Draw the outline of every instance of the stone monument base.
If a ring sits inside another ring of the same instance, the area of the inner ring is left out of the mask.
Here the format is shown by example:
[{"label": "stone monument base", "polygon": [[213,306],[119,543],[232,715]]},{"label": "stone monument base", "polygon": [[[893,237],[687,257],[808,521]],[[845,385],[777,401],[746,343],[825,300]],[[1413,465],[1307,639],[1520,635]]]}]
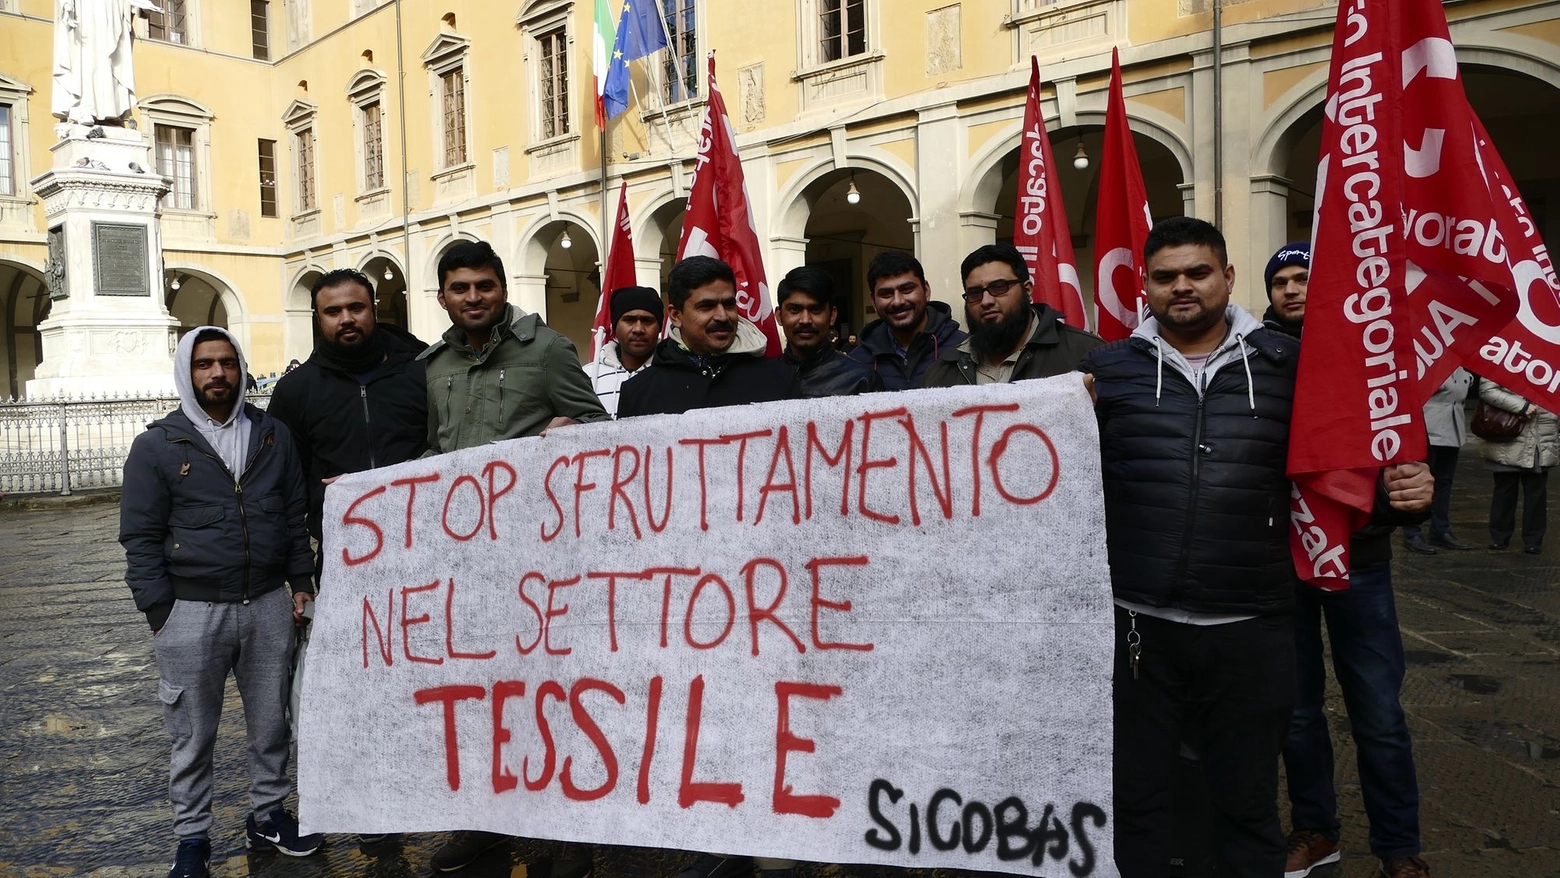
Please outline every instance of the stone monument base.
[{"label": "stone monument base", "polygon": [[79,396],[171,394],[175,391],[170,358],[178,323],[171,318],[147,314],[141,307],[122,311],[109,307],[58,315],[45,320],[39,327],[46,356],[25,388],[28,398],[60,395]]}]

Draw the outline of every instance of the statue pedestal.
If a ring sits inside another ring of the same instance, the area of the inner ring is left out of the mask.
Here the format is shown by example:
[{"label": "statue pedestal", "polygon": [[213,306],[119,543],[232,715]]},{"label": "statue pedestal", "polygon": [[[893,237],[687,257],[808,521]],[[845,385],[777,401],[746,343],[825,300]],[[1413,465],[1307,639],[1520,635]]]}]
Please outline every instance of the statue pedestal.
[{"label": "statue pedestal", "polygon": [[60,125],[56,129],[63,139],[53,147],[54,167],[30,182],[44,204],[48,223],[49,261],[46,273],[52,305],[49,317],[39,325],[44,358],[27,386],[27,396],[173,392],[172,353],[178,325],[164,306],[160,233],[157,216],[158,199],[168,191],[170,182],[151,171],[149,140],[141,132],[125,128]]}]

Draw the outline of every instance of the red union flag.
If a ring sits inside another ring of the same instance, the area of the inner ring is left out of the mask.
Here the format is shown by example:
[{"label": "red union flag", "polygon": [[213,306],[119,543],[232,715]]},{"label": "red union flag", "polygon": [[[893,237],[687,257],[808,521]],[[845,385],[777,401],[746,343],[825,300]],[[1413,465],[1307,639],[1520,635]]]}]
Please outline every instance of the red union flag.
[{"label": "red union flag", "polygon": [[700,254],[721,259],[731,266],[736,278],[738,307],[746,317],[761,329],[768,340],[766,356],[779,356],[783,348],[770,301],[757,233],[749,206],[745,182],[725,104],[716,83],[714,53],[708,59],[708,101],[677,254],[679,260]]},{"label": "red union flag", "polygon": [[628,208],[626,179],[620,187],[618,208],[612,236],[602,274],[599,301],[594,320],[592,334],[593,343],[592,358],[614,337],[615,329],[610,318],[610,294],[617,288],[635,285],[637,281]]},{"label": "red union flag", "polygon": [[1126,338],[1139,323],[1139,305],[1142,293],[1142,251],[1152,223],[1142,176],[1125,109],[1118,53],[1113,49],[1112,73],[1096,212],[1095,259],[1096,332],[1108,342]]},{"label": "red union flag", "polygon": [[1040,108],[1040,80],[1037,57],[1031,56],[1032,68],[1021,139],[1013,236],[1013,244],[1025,259],[1033,281],[1033,301],[1046,304],[1062,313],[1066,322],[1076,327],[1087,328],[1085,307],[1064,205],[1051,149]]},{"label": "red union flag", "polygon": [[[1556,317],[1553,271],[1510,179],[1466,99],[1442,8],[1431,0],[1386,4],[1347,0],[1339,7],[1317,185],[1318,203],[1311,287],[1295,397],[1289,470],[1295,482],[1292,549],[1300,577],[1323,588],[1347,587],[1349,537],[1370,515],[1382,466],[1424,458],[1426,441],[1420,406],[1460,363],[1531,398],[1553,398],[1554,366],[1538,355],[1555,351],[1518,316],[1519,303],[1547,303]],[[1513,369],[1511,355],[1526,339],[1530,356]]]}]

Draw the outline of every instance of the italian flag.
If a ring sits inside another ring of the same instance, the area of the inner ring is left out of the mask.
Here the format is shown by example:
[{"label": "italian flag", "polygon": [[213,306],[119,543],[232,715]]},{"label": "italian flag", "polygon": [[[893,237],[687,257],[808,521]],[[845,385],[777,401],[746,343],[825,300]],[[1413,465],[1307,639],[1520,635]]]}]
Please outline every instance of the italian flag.
[{"label": "italian flag", "polygon": [[609,10],[612,0],[595,0],[594,9],[594,30],[592,36],[592,64],[595,92],[595,115],[598,126],[605,128],[606,118],[603,95],[611,59],[610,54],[615,42],[615,21]]}]

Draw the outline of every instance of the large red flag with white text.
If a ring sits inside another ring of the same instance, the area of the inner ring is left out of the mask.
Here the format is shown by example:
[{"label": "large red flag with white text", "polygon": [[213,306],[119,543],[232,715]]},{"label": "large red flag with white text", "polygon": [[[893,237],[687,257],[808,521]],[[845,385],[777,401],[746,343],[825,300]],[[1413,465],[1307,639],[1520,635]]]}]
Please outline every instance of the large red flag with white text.
[{"label": "large red flag with white text", "polygon": [[[1502,164],[1465,97],[1442,6],[1432,0],[1385,4],[1345,0],[1338,13],[1317,183],[1318,207],[1310,289],[1295,399],[1289,470],[1295,482],[1292,549],[1301,577],[1325,589],[1346,586],[1349,536],[1367,519],[1376,498],[1376,483],[1382,466],[1424,458],[1427,442],[1420,408],[1446,376],[1460,364],[1528,395],[1544,389],[1521,385],[1523,379],[1555,380],[1553,366],[1502,376],[1503,360],[1481,354],[1496,345],[1507,353],[1525,337],[1523,321],[1512,324],[1521,300],[1555,302],[1552,270]],[[1553,343],[1527,349],[1555,353]]]},{"label": "large red flag with white text", "polygon": [[620,188],[617,214],[601,277],[600,295],[592,329],[593,346],[592,357],[613,337],[615,331],[610,316],[610,296],[612,291],[621,287],[637,285],[637,270],[635,264],[628,207],[626,179]]},{"label": "large red flag with white text", "polygon": [[770,301],[757,233],[726,107],[716,83],[714,54],[709,55],[707,106],[677,254],[678,260],[699,254],[719,258],[731,266],[736,278],[738,306],[742,313],[762,330],[768,340],[766,356],[779,356],[783,348]]},{"label": "large red flag with white text", "polygon": [[1152,222],[1141,172],[1125,109],[1118,53],[1113,48],[1112,73],[1096,206],[1095,258],[1096,333],[1108,341],[1126,338],[1138,324],[1142,294],[1143,250]]},{"label": "large red flag with white text", "polygon": [[1032,67],[1021,137],[1013,238],[1013,244],[1024,257],[1033,281],[1033,301],[1051,306],[1063,315],[1066,322],[1076,327],[1087,328],[1085,307],[1067,217],[1051,148],[1040,106],[1040,80],[1037,57],[1031,56]]}]

